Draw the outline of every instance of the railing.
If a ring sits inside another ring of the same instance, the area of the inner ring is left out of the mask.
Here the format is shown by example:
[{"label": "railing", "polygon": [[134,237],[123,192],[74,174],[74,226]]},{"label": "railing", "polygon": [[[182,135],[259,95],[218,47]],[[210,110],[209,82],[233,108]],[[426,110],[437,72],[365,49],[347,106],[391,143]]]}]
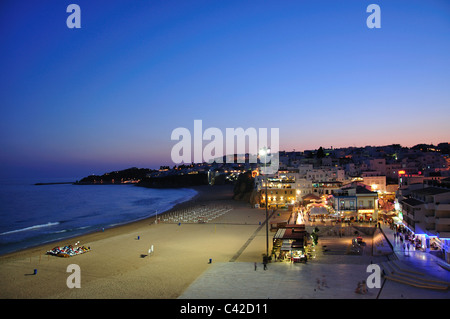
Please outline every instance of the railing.
[{"label": "railing", "polygon": [[450,238],[450,231],[437,231],[438,236],[441,238]]},{"label": "railing", "polygon": [[450,225],[450,218],[446,217],[435,217],[435,223],[437,224],[441,224],[439,225],[445,224]]},{"label": "railing", "polygon": [[360,206],[359,205],[358,210],[362,209],[367,210],[372,210],[376,209],[372,206]]}]

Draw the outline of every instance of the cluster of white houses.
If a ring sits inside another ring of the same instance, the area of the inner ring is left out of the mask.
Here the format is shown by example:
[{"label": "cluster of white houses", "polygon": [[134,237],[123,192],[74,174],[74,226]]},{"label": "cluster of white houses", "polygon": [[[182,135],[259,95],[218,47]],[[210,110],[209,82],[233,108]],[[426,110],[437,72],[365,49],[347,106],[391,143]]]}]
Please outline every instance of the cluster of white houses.
[{"label": "cluster of white houses", "polygon": [[[255,186],[259,194],[261,200],[260,205],[265,207],[266,199],[266,190],[268,207],[275,208],[280,208],[298,205],[307,201],[321,204],[317,207],[326,207],[327,211],[334,216],[358,220],[369,220],[377,218],[378,208],[378,199],[381,189],[385,189],[385,181],[383,185],[365,184],[363,179],[354,179],[346,180],[344,171],[338,168],[323,168],[315,169],[309,166],[307,168],[303,167],[299,169],[280,170],[272,176],[265,176],[259,175],[255,177]],[[317,209],[317,213],[325,211]]]}]

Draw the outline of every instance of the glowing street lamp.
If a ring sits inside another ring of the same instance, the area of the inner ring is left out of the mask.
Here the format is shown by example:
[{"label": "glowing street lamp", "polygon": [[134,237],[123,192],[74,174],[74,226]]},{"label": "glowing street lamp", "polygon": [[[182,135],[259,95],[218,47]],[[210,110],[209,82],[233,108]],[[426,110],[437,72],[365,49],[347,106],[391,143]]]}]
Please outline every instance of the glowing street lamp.
[{"label": "glowing street lamp", "polygon": [[265,185],[265,189],[266,197],[265,195],[266,201],[265,199],[266,223],[266,256],[268,259],[269,253],[269,246],[268,227],[268,199],[267,201],[268,196],[268,192],[267,188],[268,180],[266,173],[267,159],[268,154],[270,154],[270,149],[266,147],[265,147],[259,150],[259,157],[264,156],[264,174],[266,181]]}]

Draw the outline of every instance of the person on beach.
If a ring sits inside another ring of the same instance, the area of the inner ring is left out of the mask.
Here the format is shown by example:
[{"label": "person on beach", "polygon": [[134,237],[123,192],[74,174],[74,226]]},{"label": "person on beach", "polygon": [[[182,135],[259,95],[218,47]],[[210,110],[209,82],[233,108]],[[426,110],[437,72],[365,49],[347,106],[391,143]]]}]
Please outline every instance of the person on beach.
[{"label": "person on beach", "polygon": [[367,288],[366,281],[364,280],[362,281],[361,290],[362,294],[366,294],[367,292]]},{"label": "person on beach", "polygon": [[355,293],[361,294],[361,285],[362,287],[361,282],[358,282],[357,287],[355,290]]},{"label": "person on beach", "polygon": [[317,289],[320,290],[322,290],[321,286],[321,282],[319,278],[317,278],[316,281],[317,285]]},{"label": "person on beach", "polygon": [[257,268],[257,263],[255,261],[254,265],[254,269],[256,272]]},{"label": "person on beach", "polygon": [[326,278],[325,277],[327,276],[323,275],[322,278],[323,276],[322,283],[322,287],[327,287],[328,289],[328,286],[326,282]]}]

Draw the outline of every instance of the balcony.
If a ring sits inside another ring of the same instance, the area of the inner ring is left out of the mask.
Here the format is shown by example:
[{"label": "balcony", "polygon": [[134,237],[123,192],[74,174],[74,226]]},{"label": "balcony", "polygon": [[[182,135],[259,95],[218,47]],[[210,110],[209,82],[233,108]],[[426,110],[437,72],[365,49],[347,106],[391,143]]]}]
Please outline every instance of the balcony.
[{"label": "balcony", "polygon": [[450,204],[436,204],[436,215],[440,215],[442,214],[450,216]]},{"label": "balcony", "polygon": [[438,231],[437,234],[439,238],[450,238],[450,231]]},{"label": "balcony", "polygon": [[424,217],[424,222],[428,224],[433,223],[435,223],[436,219],[434,215],[429,215]]},{"label": "balcony", "polygon": [[369,206],[365,205],[366,206],[360,206],[359,205],[358,210],[374,210],[373,204],[372,207],[370,204]]},{"label": "balcony", "polygon": [[442,217],[435,217],[435,220],[436,224],[441,225],[450,225],[450,218]]},{"label": "balcony", "polygon": [[404,218],[406,217],[411,219],[412,220],[416,219],[415,218],[414,212],[402,211]]}]

